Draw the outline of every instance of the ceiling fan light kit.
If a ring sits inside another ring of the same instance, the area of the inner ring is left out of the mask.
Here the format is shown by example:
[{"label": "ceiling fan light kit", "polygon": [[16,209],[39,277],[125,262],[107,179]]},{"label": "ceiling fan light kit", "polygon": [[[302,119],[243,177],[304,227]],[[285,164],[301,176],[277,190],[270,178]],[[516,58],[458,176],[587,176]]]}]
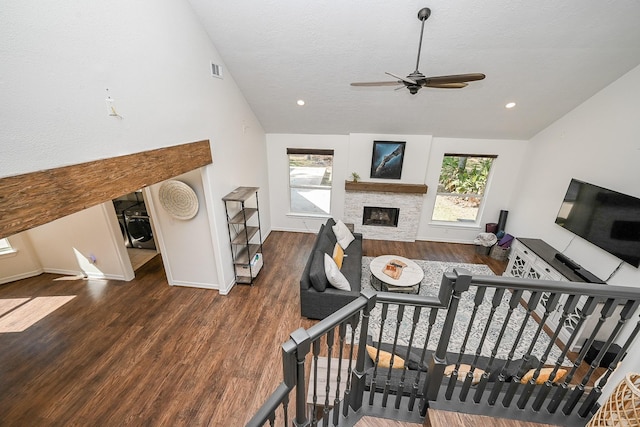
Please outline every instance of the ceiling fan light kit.
[{"label": "ceiling fan light kit", "polygon": [[406,77],[402,77],[386,71],[385,73],[399,80],[396,81],[374,82],[363,82],[351,83],[351,86],[371,87],[372,86],[389,86],[404,85],[413,96],[423,87],[450,89],[459,89],[467,86],[468,82],[481,80],[485,78],[485,74],[479,73],[462,74],[443,76],[437,76],[425,77],[419,70],[420,57],[424,30],[424,24],[431,14],[431,9],[424,7],[418,13],[418,19],[422,22],[416,64],[416,70]]}]

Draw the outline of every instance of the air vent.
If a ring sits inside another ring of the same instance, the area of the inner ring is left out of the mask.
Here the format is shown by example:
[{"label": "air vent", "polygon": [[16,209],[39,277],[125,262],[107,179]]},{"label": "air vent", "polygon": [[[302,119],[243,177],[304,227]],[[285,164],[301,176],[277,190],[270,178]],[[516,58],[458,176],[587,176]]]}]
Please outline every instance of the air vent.
[{"label": "air vent", "polygon": [[222,66],[211,62],[210,64],[211,68],[211,72],[212,76],[218,78],[222,78]]}]

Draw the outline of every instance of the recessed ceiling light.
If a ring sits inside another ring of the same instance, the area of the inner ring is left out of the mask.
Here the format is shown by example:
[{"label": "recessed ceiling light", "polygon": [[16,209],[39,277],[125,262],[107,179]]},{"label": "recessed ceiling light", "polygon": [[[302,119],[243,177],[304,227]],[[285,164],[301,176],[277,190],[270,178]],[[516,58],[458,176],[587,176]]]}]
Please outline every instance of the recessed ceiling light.
[{"label": "recessed ceiling light", "polygon": [[515,107],[516,105],[516,103],[514,102],[510,102],[505,105],[505,108],[510,109]]},{"label": "recessed ceiling light", "polygon": [[305,105],[305,101],[301,99],[297,101],[297,105],[301,106]]}]

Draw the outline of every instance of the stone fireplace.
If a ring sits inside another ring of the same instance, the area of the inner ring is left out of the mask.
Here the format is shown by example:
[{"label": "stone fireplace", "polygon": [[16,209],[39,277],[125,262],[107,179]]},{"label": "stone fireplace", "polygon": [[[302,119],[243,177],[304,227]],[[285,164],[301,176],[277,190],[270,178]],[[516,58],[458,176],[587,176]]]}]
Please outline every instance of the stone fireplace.
[{"label": "stone fireplace", "polygon": [[426,185],[406,184],[395,184],[372,182],[360,182],[356,183],[347,181],[345,185],[345,199],[344,222],[354,224],[354,231],[362,233],[364,238],[381,240],[402,241],[415,241],[417,235],[424,199],[427,189]]}]

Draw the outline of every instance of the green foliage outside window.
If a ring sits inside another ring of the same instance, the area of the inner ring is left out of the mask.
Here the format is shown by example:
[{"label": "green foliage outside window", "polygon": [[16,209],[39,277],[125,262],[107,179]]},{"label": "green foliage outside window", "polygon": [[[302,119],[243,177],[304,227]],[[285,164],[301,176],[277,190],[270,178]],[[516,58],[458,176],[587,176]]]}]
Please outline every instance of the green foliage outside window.
[{"label": "green foliage outside window", "polygon": [[444,156],[439,182],[438,192],[462,194],[470,194],[483,195],[486,185],[493,159],[480,157],[462,157]]}]

